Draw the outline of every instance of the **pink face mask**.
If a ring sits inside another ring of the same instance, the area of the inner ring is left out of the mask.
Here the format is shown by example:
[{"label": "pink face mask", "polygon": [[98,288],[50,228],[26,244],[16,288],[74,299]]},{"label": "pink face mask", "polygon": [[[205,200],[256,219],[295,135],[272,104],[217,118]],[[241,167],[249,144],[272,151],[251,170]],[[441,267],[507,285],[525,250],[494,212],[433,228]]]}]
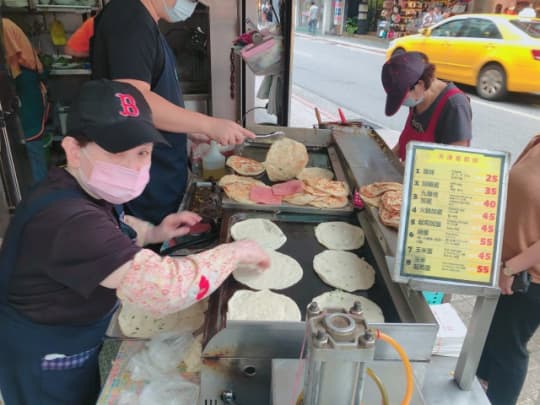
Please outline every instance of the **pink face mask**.
[{"label": "pink face mask", "polygon": [[149,181],[150,164],[143,166],[139,171],[127,168],[123,166],[98,160],[92,161],[89,158],[84,148],[80,150],[87,160],[90,171],[90,175],[86,176],[83,170],[79,169],[80,179],[89,192],[98,197],[113,204],[122,204],[132,200],[141,195]]}]

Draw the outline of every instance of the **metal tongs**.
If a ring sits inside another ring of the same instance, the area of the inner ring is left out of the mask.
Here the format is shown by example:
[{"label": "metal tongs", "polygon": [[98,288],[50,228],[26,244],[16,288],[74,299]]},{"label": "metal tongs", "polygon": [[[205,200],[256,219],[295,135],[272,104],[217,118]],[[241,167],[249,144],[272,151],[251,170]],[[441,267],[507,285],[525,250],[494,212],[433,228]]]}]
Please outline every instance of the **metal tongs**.
[{"label": "metal tongs", "polygon": [[277,130],[279,131],[274,131],[269,133],[259,134],[260,133],[255,134],[256,138],[251,139],[251,138],[245,140],[246,143],[256,143],[258,140],[263,139],[274,138],[278,139],[284,136],[286,134],[282,131]]}]

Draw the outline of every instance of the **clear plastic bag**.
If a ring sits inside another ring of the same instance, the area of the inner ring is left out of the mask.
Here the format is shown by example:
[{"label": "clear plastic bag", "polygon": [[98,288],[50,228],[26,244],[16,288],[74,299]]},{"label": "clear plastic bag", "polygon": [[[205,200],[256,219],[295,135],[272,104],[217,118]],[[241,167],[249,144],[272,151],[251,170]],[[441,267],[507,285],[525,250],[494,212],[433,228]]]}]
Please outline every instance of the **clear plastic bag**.
[{"label": "clear plastic bag", "polygon": [[131,378],[135,381],[154,381],[178,373],[177,368],[181,362],[186,356],[194,343],[194,339],[190,333],[179,334],[176,332],[168,332],[157,335],[145,345],[145,349],[134,355],[130,360],[128,365],[128,369],[131,373]]},{"label": "clear plastic bag", "polygon": [[175,376],[153,381],[146,385],[140,395],[139,400],[139,405],[192,405],[198,403],[199,389],[197,385],[187,381],[179,376]]}]

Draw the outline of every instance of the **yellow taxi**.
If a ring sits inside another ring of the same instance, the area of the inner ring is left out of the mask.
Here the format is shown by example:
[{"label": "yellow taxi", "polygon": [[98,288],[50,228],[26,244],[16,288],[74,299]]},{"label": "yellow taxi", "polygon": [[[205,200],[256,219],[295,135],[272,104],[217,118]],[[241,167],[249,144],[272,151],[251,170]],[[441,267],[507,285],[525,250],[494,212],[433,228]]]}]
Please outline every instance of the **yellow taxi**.
[{"label": "yellow taxi", "polygon": [[471,14],[451,17],[431,27],[422,30],[419,34],[402,37],[391,42],[387,54],[388,58],[396,53],[407,51],[419,51],[425,53],[431,62],[435,64],[437,78],[475,86],[480,97],[491,100],[503,99],[508,91],[533,93],[540,92],[540,19],[519,17],[514,15],[490,14]]}]

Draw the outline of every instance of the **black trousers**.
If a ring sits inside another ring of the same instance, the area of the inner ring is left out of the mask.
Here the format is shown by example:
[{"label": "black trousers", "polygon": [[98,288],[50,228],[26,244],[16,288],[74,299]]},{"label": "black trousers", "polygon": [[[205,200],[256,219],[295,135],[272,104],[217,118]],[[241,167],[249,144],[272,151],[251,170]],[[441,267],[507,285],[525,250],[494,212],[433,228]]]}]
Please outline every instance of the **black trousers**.
[{"label": "black trousers", "polygon": [[540,284],[531,283],[527,294],[515,293],[511,295],[503,295],[499,299],[476,375],[488,382],[488,388],[487,395],[493,405],[512,405],[516,403],[526,377],[529,359],[529,354],[527,350],[527,343],[537,329],[540,323]]}]

